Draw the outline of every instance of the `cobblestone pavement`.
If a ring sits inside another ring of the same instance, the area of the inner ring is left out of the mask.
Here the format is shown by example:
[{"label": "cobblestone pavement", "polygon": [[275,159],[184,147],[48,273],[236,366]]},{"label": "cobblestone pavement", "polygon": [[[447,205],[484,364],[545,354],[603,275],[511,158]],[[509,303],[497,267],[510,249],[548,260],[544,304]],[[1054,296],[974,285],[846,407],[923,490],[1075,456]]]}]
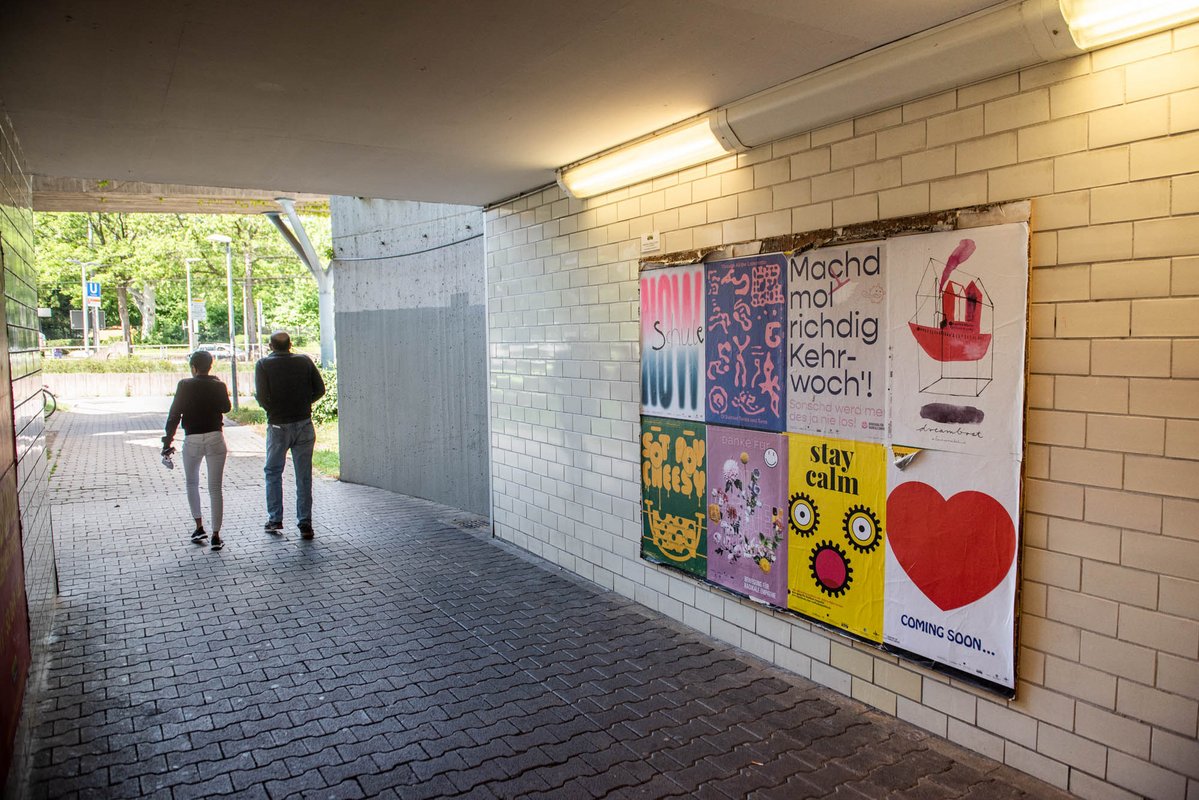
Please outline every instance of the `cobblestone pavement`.
[{"label": "cobblestone pavement", "polygon": [[191,544],[181,473],[162,468],[156,450],[165,413],[83,402],[54,418],[52,492],[61,592],[45,683],[29,700],[37,712],[29,797],[236,797],[705,798],[907,797],[928,799],[1045,797],[1059,794],[1047,786],[756,660],[470,530],[460,511],[380,490],[319,479],[315,487],[316,540],[300,540],[289,506],[282,539],[263,533],[262,442],[248,428],[228,428],[225,547],[219,554]]}]

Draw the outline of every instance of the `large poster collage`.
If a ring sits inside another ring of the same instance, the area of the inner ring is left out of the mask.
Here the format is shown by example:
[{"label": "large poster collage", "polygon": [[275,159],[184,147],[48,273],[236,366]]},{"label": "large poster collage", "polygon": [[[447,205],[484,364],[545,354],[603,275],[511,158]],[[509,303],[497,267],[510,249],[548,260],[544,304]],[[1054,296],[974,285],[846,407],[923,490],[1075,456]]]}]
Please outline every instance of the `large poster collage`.
[{"label": "large poster collage", "polygon": [[775,253],[641,271],[642,556],[773,607],[789,610],[890,650],[947,666],[1008,694],[1015,686],[1015,606],[1019,528],[1028,278],[1028,226],[1022,223],[909,235],[793,253]]}]

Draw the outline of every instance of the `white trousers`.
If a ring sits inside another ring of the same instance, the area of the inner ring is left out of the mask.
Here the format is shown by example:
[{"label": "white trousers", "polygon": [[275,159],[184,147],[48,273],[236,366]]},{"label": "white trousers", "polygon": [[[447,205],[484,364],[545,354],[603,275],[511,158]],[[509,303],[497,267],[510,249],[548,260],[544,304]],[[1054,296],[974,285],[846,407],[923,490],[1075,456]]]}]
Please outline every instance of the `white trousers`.
[{"label": "white trousers", "polygon": [[182,452],[183,467],[188,501],[193,518],[202,518],[199,485],[200,460],[206,461],[209,496],[211,509],[211,525],[213,533],[220,532],[223,516],[223,497],[222,490],[223,472],[227,455],[227,448],[221,431],[187,435],[183,443]]}]

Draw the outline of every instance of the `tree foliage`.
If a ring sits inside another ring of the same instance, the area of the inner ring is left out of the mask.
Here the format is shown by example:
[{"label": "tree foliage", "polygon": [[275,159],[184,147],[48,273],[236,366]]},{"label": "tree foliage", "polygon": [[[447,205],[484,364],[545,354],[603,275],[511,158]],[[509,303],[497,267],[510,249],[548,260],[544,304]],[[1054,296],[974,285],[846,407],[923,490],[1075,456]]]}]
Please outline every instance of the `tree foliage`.
[{"label": "tree foliage", "polygon": [[[42,320],[43,333],[52,340],[80,336],[70,330],[69,310],[81,308],[81,263],[87,264],[87,278],[102,282],[102,307],[110,328],[120,319],[119,295],[128,297],[128,322],[132,341],[148,343],[186,343],[186,258],[198,258],[192,265],[192,297],[206,302],[207,317],[200,322],[199,341],[228,341],[228,323],[225,246],[207,240],[208,235],[221,234],[231,237],[234,318],[240,341],[246,341],[243,302],[247,262],[251,276],[251,298],[262,301],[266,326],[289,329],[297,343],[320,336],[316,282],[267,218],[260,215],[211,215],[110,213],[38,213],[35,242],[39,277],[39,304],[51,308],[51,318]],[[329,218],[304,216],[303,223],[318,252],[331,253]]]}]

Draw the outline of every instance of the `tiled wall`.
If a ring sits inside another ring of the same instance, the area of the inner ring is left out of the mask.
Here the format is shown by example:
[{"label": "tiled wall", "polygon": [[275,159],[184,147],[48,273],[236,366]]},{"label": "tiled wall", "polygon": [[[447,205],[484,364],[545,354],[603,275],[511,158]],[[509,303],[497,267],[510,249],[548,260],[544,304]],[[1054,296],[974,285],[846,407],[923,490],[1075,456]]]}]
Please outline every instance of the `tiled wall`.
[{"label": "tiled wall", "polygon": [[37,315],[37,272],[34,261],[33,226],[29,180],[22,170],[19,143],[12,135],[5,120],[4,145],[7,153],[6,168],[12,170],[13,181],[4,180],[14,193],[6,198],[11,225],[5,237],[4,291],[8,356],[11,373],[12,411],[16,440],[18,496],[22,529],[26,590],[29,603],[31,635],[35,657],[49,629],[51,605],[57,592],[49,509],[47,501],[48,460],[43,409],[41,358],[39,339],[40,327]]},{"label": "tiled wall", "polygon": [[[4,332],[7,357],[0,374],[0,537],[20,536],[20,542],[4,541],[0,552],[22,553],[24,597],[18,599],[28,609],[28,630],[19,633],[27,636],[35,666],[43,654],[57,588],[49,507],[45,499],[48,473],[38,332],[37,301],[30,180],[23,170],[20,146],[6,114],[0,111],[0,247],[3,251]],[[11,671],[7,663],[3,671],[6,687]],[[24,620],[17,608],[12,617]],[[20,695],[15,696],[19,710]]]},{"label": "tiled wall", "polygon": [[[487,241],[496,533],[574,572],[814,680],[1085,797],[1199,797],[1199,243],[1199,25],[1189,27],[978,84],[801,135],[588,201],[567,200],[556,187],[488,210]],[[730,597],[639,559],[637,240],[644,231],[659,230],[670,252],[949,208],[1033,197],[1032,290],[1027,466],[1018,698],[1009,703],[784,614]]]}]

